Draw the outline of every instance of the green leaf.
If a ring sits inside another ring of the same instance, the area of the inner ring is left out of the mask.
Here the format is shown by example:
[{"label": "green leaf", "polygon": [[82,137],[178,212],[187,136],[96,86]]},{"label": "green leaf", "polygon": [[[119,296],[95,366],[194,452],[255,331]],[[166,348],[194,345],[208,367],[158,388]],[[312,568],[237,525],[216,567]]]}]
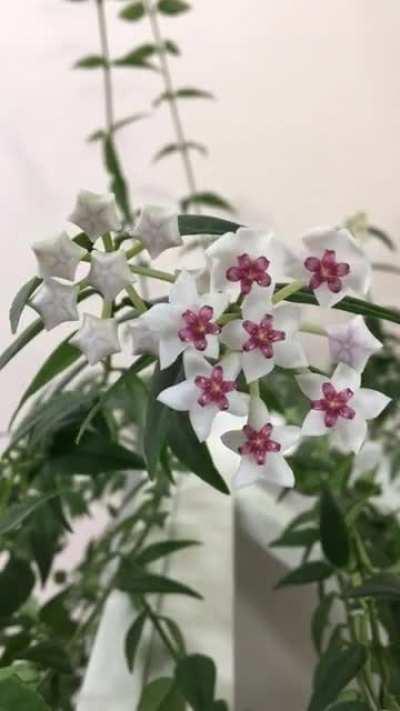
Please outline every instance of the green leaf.
[{"label": "green leaf", "polygon": [[44,496],[32,497],[21,503],[12,504],[5,510],[3,515],[0,518],[0,536],[14,530],[33,513],[51,498],[57,495],[57,493],[53,493]]},{"label": "green leaf", "polygon": [[313,614],[311,624],[311,631],[312,637],[316,651],[321,654],[323,636],[326,628],[329,623],[329,617],[334,599],[334,594],[330,594],[323,597],[320,601]]},{"label": "green leaf", "polygon": [[12,555],[4,568],[0,573],[0,617],[7,617],[11,615],[21,607],[29,598],[35,583],[35,577],[28,562],[25,560]]},{"label": "green leaf", "polygon": [[153,105],[156,107],[164,101],[170,101],[178,99],[204,98],[209,99],[214,99],[213,94],[207,91],[194,88],[195,87],[184,87],[172,92],[165,91],[158,97],[153,101]]},{"label": "green leaf", "polygon": [[132,218],[131,210],[126,182],[121,169],[119,160],[114,145],[112,136],[107,135],[103,142],[103,146],[104,160],[106,168],[111,177],[111,191],[115,194],[116,200],[127,221],[130,222]]},{"label": "green leaf", "polygon": [[132,671],[134,667],[135,657],[142,634],[147,616],[146,611],[142,611],[137,617],[130,627],[125,639],[125,654],[129,671]]},{"label": "green leaf", "polygon": [[191,9],[189,5],[181,0],[159,0],[158,4],[158,8],[161,13],[169,15],[174,15],[182,13]]},{"label": "green leaf", "polygon": [[216,677],[216,670],[215,665],[212,659],[203,655],[195,654],[184,657],[177,664],[175,674],[177,685],[183,695],[194,711],[208,711],[213,704],[215,691]]},{"label": "green leaf", "polygon": [[9,316],[10,324],[12,333],[15,334],[18,328],[19,322],[24,308],[30,298],[42,281],[42,279],[35,276],[23,285],[17,293],[10,307]]},{"label": "green leaf", "polygon": [[[114,134],[118,131],[127,126],[143,119],[149,117],[150,114],[145,112],[137,112],[115,122],[112,126],[112,134]],[[108,136],[107,132],[103,129],[98,129],[89,135],[87,139],[88,142],[94,142],[99,140],[103,140]]]},{"label": "green leaf", "polygon": [[203,599],[201,595],[187,586],[179,582],[160,575],[150,574],[143,570],[127,564],[124,561],[117,579],[117,587],[121,590],[133,594],[150,594],[154,593],[163,594],[180,594],[185,595],[199,599]]},{"label": "green leaf", "polygon": [[32,340],[36,336],[44,330],[44,326],[40,318],[32,322],[3,352],[0,357],[0,370],[4,368],[17,354],[20,350]]},{"label": "green leaf", "polygon": [[310,527],[298,530],[288,530],[283,533],[281,537],[271,542],[270,547],[308,547],[316,543],[319,539],[319,529],[314,527]]},{"label": "green leaf", "polygon": [[147,69],[156,69],[155,65],[148,61],[150,57],[153,57],[157,50],[156,45],[148,43],[140,46],[120,57],[113,61],[114,66],[131,67],[135,67]]},{"label": "green leaf", "polygon": [[329,565],[322,561],[313,561],[304,564],[292,571],[281,579],[276,586],[276,588],[280,588],[292,585],[301,585],[320,581],[326,579],[332,575],[334,569]]},{"label": "green leaf", "polygon": [[173,641],[174,642],[179,654],[182,655],[186,653],[185,641],[180,629],[178,625],[174,620],[169,617],[163,615],[159,615],[159,621],[166,626],[168,632]]},{"label": "green leaf", "polygon": [[389,600],[400,600],[400,577],[390,573],[381,573],[371,577],[361,585],[352,589],[347,593],[349,597],[359,598],[362,597],[371,597],[376,599]]},{"label": "green leaf", "polygon": [[144,689],[136,711],[185,711],[185,705],[182,698],[176,689],[174,680],[169,678],[164,677],[151,681]]},{"label": "green leaf", "polygon": [[64,647],[59,643],[52,641],[44,641],[34,645],[21,653],[19,656],[25,660],[31,661],[41,666],[46,670],[49,668],[57,671],[63,674],[71,674],[73,670],[71,663]]},{"label": "green leaf", "polygon": [[44,441],[48,441],[54,434],[71,423],[76,424],[86,413],[93,401],[93,396],[79,392],[65,392],[53,396],[41,404],[41,406],[32,408],[15,430],[13,440],[14,443],[29,435],[32,447]]},{"label": "green leaf", "polygon": [[48,600],[41,609],[39,615],[40,621],[46,625],[56,637],[70,639],[76,631],[78,622],[73,621],[67,608],[67,599],[71,588],[64,588],[63,590]]},{"label": "green leaf", "polygon": [[82,58],[75,63],[74,68],[85,69],[90,69],[102,67],[106,67],[106,63],[104,59],[101,55],[89,55]]},{"label": "green leaf", "polygon": [[154,156],[153,161],[156,162],[165,157],[178,153],[182,152],[185,150],[192,149],[196,150],[202,154],[207,156],[207,150],[205,146],[197,142],[191,141],[187,141],[183,143],[172,143],[168,144],[158,151]]},{"label": "green leaf", "polygon": [[41,697],[38,695],[36,691],[20,682],[16,676],[0,681],[0,700],[1,710],[8,711],[50,711],[50,709]]},{"label": "green leaf", "polygon": [[347,567],[350,556],[350,544],[346,521],[343,512],[336,499],[328,487],[324,487],[321,494],[320,505],[320,527],[321,543],[324,554],[330,563],[337,567]]},{"label": "green leaf", "polygon": [[46,385],[58,375],[71,365],[77,361],[82,354],[77,348],[70,344],[69,339],[59,344],[53,352],[44,363],[36,374],[34,378],[20,400],[16,409],[11,418],[10,425],[11,425],[24,403],[33,395]]},{"label": "green leaf", "polygon": [[217,470],[214,465],[206,444],[199,442],[194,432],[188,417],[187,413],[168,410],[168,433],[167,435],[168,443],[172,451],[181,463],[186,466],[189,471],[196,475],[205,482],[223,494],[229,494],[230,492],[224,480]]},{"label": "green leaf", "polygon": [[168,541],[162,541],[151,544],[140,552],[135,557],[135,563],[139,565],[147,565],[162,557],[175,553],[188,547],[200,545],[199,541],[191,540],[172,540]]},{"label": "green leaf", "polygon": [[310,703],[308,707],[308,711],[323,711],[327,708],[329,704],[336,700],[339,693],[347,686],[363,667],[367,658],[366,648],[360,644],[354,643],[343,649],[334,648],[325,653],[321,659],[316,671],[313,694]]},{"label": "green leaf", "polygon": [[181,200],[181,205],[183,210],[186,211],[194,205],[205,205],[219,209],[225,210],[231,212],[235,212],[233,206],[223,197],[213,192],[206,191],[202,192],[194,193]]},{"label": "green leaf", "polygon": [[49,470],[62,474],[80,474],[95,475],[100,473],[120,471],[135,469],[143,470],[145,466],[144,460],[135,453],[111,441],[106,440],[100,436],[90,436],[82,443],[78,445],[69,445],[65,454],[51,457],[47,460],[46,465]]},{"label": "green leaf", "polygon": [[351,701],[346,701],[340,702],[329,707],[329,711],[370,711],[370,706],[361,701],[353,700]]},{"label": "green leaf", "polygon": [[119,17],[125,20],[130,21],[137,21],[141,19],[145,14],[145,10],[144,6],[142,2],[135,2],[128,5],[119,13]]},{"label": "green leaf", "polygon": [[172,412],[168,407],[157,401],[157,397],[160,392],[166,388],[171,386],[182,380],[183,375],[181,359],[177,359],[169,368],[161,370],[157,364],[152,380],[146,417],[146,422],[144,436],[144,452],[148,470],[151,477],[155,476],[160,456],[166,442],[169,420]]},{"label": "green leaf", "polygon": [[235,232],[239,229],[241,225],[221,218],[207,216],[187,215],[179,215],[178,219],[179,227],[179,231],[182,236],[197,235],[203,234],[220,236],[228,232]]}]

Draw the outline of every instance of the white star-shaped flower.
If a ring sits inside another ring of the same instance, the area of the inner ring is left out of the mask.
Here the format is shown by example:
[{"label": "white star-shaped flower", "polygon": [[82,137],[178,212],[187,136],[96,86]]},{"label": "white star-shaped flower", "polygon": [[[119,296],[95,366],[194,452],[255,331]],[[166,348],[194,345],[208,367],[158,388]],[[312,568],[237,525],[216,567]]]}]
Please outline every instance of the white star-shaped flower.
[{"label": "white star-shaped flower", "polygon": [[216,322],[227,306],[227,298],[224,294],[212,293],[199,295],[194,277],[186,272],[182,272],[171,289],[168,304],[163,303],[154,305],[146,314],[146,324],[157,337],[159,342],[159,348],[160,364],[162,369],[168,368],[184,350],[194,348],[210,358],[218,358],[219,352],[219,343],[218,336],[220,329]]},{"label": "white star-shaped flower", "polygon": [[117,231],[121,229],[121,222],[118,215],[115,197],[113,193],[99,194],[85,190],[81,190],[78,195],[75,207],[72,213],[69,217],[69,221],[81,228],[94,243],[100,237],[111,231]]},{"label": "white star-shaped flower", "polygon": [[78,288],[76,286],[63,284],[52,279],[48,279],[43,284],[31,301],[31,305],[40,315],[44,323],[46,330],[50,330],[64,322],[75,321],[79,319],[79,315],[77,305]]},{"label": "white star-shaped flower", "polygon": [[222,290],[228,289],[245,295],[249,294],[255,284],[264,287],[273,286],[278,278],[286,274],[288,265],[293,259],[285,245],[272,234],[247,228],[240,228],[236,233],[230,232],[223,235],[212,244],[206,251],[206,256],[211,262],[211,277],[214,288]]},{"label": "white star-shaped flower", "polygon": [[245,487],[260,481],[286,487],[293,487],[295,482],[293,473],[284,456],[298,442],[300,435],[300,428],[293,426],[276,426],[271,424],[268,410],[261,398],[251,398],[249,414],[247,425],[241,430],[231,430],[222,435],[222,442],[231,450],[241,455],[241,460],[238,470],[233,479],[233,484],[235,488]]},{"label": "white star-shaped flower", "polygon": [[334,325],[326,327],[329,343],[330,352],[333,362],[337,363],[342,362],[347,364],[361,372],[364,368],[370,356],[377,352],[382,348],[382,344],[370,331],[366,325],[362,316],[358,316],[344,324]]},{"label": "white star-shaped flower", "polygon": [[367,431],[367,421],[376,418],[390,402],[390,398],[375,390],[360,387],[361,381],[360,373],[344,363],[340,363],[336,368],[331,378],[311,373],[298,376],[297,381],[304,394],[310,399],[312,408],[304,420],[301,433],[306,436],[318,436],[332,433],[332,443],[342,450],[357,453],[366,439]]},{"label": "white star-shaped flower", "polygon": [[364,296],[369,289],[371,278],[371,266],[365,254],[347,229],[323,228],[317,228],[306,235],[303,239],[305,248],[302,258],[292,264],[293,275],[300,279],[304,280],[315,295],[320,305],[324,307],[331,307],[348,294],[354,294],[358,296]]},{"label": "white star-shaped flower", "polygon": [[57,277],[72,281],[75,277],[77,266],[88,251],[78,245],[70,239],[66,232],[63,232],[56,237],[46,240],[36,242],[31,246],[34,252],[38,263],[40,276],[44,278]]},{"label": "white star-shaped flower", "polygon": [[106,319],[102,319],[90,314],[84,314],[82,326],[73,338],[70,339],[70,343],[80,349],[86,357],[90,365],[93,365],[112,354],[120,352],[121,348],[118,333],[118,325],[115,319],[111,318]]},{"label": "white star-shaped flower", "polygon": [[223,327],[220,338],[221,342],[233,350],[241,352],[241,363],[247,382],[252,382],[266,375],[271,372],[275,364],[284,368],[298,368],[307,366],[307,359],[298,334],[301,312],[299,308],[291,304],[280,304],[273,307],[271,299],[273,291],[273,286],[266,288],[255,285],[249,295],[244,299],[242,307],[243,319],[232,321]]},{"label": "white star-shaped flower", "polygon": [[146,206],[142,208],[138,221],[133,230],[133,236],[137,238],[142,242],[152,258],[155,259],[164,251],[170,248],[182,245],[182,239],[179,231],[178,218],[176,214],[168,208],[156,206]]},{"label": "white star-shaped flower", "polygon": [[158,346],[159,340],[156,334],[150,330],[146,323],[146,314],[143,315],[134,320],[129,329],[129,334],[131,338],[132,346],[132,355],[152,354],[158,357]]},{"label": "white star-shaped flower", "polygon": [[236,379],[240,371],[240,360],[236,353],[225,356],[215,367],[211,366],[203,356],[193,351],[187,351],[183,357],[185,380],[178,384],[164,390],[159,394],[157,399],[170,408],[180,411],[188,411],[191,424],[199,440],[204,441],[209,437],[213,421],[219,412],[223,411],[240,416],[245,416],[248,411],[248,395],[236,391]]},{"label": "white star-shaped flower", "polygon": [[133,280],[126,257],[125,253],[121,251],[107,252],[101,252],[94,249],[91,254],[91,265],[88,277],[88,281],[96,290],[100,292],[106,301],[113,301],[123,288],[124,289],[131,284]]}]

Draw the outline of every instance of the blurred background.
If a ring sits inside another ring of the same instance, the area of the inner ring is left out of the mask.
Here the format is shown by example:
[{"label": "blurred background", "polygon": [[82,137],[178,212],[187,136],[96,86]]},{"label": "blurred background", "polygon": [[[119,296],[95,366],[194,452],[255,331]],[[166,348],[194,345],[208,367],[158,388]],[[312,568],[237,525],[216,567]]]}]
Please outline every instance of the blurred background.
[{"label": "blurred background", "polygon": [[[194,157],[198,189],[216,190],[228,198],[238,210],[237,220],[258,227],[271,225],[294,248],[307,227],[338,223],[361,209],[397,241],[400,230],[399,172],[400,152],[399,3],[395,0],[377,3],[373,0],[283,0],[268,3],[244,0],[193,0],[193,11],[174,19],[163,18],[163,34],[178,43],[183,56],[171,61],[176,86],[196,86],[214,93],[216,100],[181,102],[181,110],[188,138],[206,144],[210,157]],[[2,8],[0,145],[3,189],[0,196],[2,254],[1,267],[1,350],[11,340],[6,315],[13,294],[35,269],[29,245],[64,228],[79,187],[101,192],[108,187],[97,145],[84,142],[88,134],[104,125],[102,82],[99,70],[72,71],[76,59],[99,51],[94,1],[31,0],[21,3],[8,3]],[[214,498],[201,520],[217,524],[213,553],[224,564],[211,566],[205,554],[198,579],[210,577],[213,600],[208,609],[209,627],[198,631],[204,638],[204,648],[216,653],[219,668],[222,664],[224,691],[232,696],[232,621],[235,617],[235,649],[236,711],[291,710],[304,707],[313,663],[307,632],[311,601],[309,592],[279,592],[279,602],[271,590],[286,561],[272,558],[265,548],[290,513],[290,505],[275,507],[274,493],[237,495],[236,533],[235,600],[233,611],[229,542],[232,529],[231,504],[224,502],[222,519]],[[149,110],[150,117],[118,133],[118,145],[137,207],[144,202],[172,203],[187,190],[178,156],[154,164],[151,159],[160,146],[174,140],[167,104],[154,113],[150,103],[162,89],[157,73],[119,69],[114,72],[116,116]],[[36,340],[1,375],[0,431],[6,430],[10,413],[44,357],[60,337],[59,329]],[[118,56],[151,39],[148,23],[124,23],[116,18],[122,3],[111,0],[106,4],[109,17],[111,53]],[[373,297],[379,302],[400,306],[396,277],[380,275],[375,277]],[[367,248],[372,258],[400,264],[398,253],[388,253],[383,244],[373,241]],[[320,341],[310,339],[309,348],[323,360]],[[224,607],[223,620],[211,613]],[[207,646],[212,630],[216,641]]]}]

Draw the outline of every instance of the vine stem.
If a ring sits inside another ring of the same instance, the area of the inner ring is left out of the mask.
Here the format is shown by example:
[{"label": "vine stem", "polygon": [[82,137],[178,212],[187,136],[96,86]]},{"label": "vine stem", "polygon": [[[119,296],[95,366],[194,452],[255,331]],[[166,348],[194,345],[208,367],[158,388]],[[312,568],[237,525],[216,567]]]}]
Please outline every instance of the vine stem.
[{"label": "vine stem", "polygon": [[159,270],[155,270],[151,268],[143,266],[134,266],[130,265],[131,271],[139,275],[171,283],[175,282],[176,278],[175,276],[167,272]]},{"label": "vine stem", "polygon": [[[151,28],[158,54],[161,72],[165,87],[173,125],[176,133],[180,153],[181,153],[184,171],[190,193],[195,195],[198,191],[193,166],[183,127],[183,125],[175,95],[173,82],[166,51],[159,24],[158,19],[157,7],[152,5],[151,0],[144,0],[144,6],[150,22]],[[201,210],[197,205],[194,210],[200,214]]]},{"label": "vine stem", "polygon": [[111,135],[114,124],[114,106],[110,55],[105,8],[104,0],[95,0],[96,4],[100,39],[101,49],[104,62],[103,70],[104,88],[105,112],[107,132]]},{"label": "vine stem", "polygon": [[279,290],[272,296],[272,303],[276,304],[294,294],[300,290],[304,287],[304,282],[297,280],[284,286]]}]

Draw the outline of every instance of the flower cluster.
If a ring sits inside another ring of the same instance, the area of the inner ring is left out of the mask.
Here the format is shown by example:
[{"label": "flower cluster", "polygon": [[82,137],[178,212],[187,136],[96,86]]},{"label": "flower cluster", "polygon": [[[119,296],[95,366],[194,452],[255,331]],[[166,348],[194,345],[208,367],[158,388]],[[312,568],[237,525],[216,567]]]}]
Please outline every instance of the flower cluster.
[{"label": "flower cluster", "polygon": [[[82,240],[70,238],[65,232],[51,240],[37,243],[33,246],[43,284],[31,303],[43,319],[46,328],[51,329],[60,323],[79,319],[77,304],[81,290],[90,286],[103,297],[102,317],[84,313],[82,325],[71,339],[91,364],[120,351],[118,324],[115,317],[117,296],[125,289],[137,312],[131,329],[134,354],[149,353],[158,356],[161,369],[166,369],[182,356],[182,379],[160,393],[158,399],[169,408],[187,412],[194,431],[201,443],[209,437],[214,419],[223,411],[247,419],[244,427],[223,434],[222,442],[242,458],[234,482],[241,487],[262,479],[286,487],[294,486],[294,477],[285,457],[303,436],[331,435],[333,445],[347,451],[358,452],[366,438],[368,420],[377,417],[390,401],[384,394],[361,387],[361,374],[369,357],[381,347],[359,315],[344,325],[326,327],[332,359],[337,365],[332,377],[310,371],[302,339],[302,317],[299,305],[283,302],[287,294],[308,286],[322,307],[331,307],[348,294],[363,296],[369,290],[371,271],[369,262],[348,230],[328,228],[315,230],[303,238],[303,255],[295,256],[274,235],[246,228],[224,234],[205,251],[206,267],[199,276],[185,271],[167,277],[172,283],[167,301],[146,305],[132,284],[135,267],[131,260],[144,248],[153,260],[165,250],[182,244],[177,216],[164,208],[145,207],[127,238],[135,240],[132,249],[125,249],[126,240],[118,239],[121,227],[113,195],[98,195],[82,190],[70,219],[95,246],[88,251],[82,245]],[[291,370],[300,389],[309,400],[310,409],[301,428],[275,424],[260,396],[258,381],[272,373],[275,367]],[[81,260],[91,262],[88,274],[80,283],[72,283]],[[157,277],[161,272],[143,268],[138,272]],[[280,290],[276,284],[281,277],[291,282]],[[97,248],[97,242],[102,237],[105,250]]]}]

